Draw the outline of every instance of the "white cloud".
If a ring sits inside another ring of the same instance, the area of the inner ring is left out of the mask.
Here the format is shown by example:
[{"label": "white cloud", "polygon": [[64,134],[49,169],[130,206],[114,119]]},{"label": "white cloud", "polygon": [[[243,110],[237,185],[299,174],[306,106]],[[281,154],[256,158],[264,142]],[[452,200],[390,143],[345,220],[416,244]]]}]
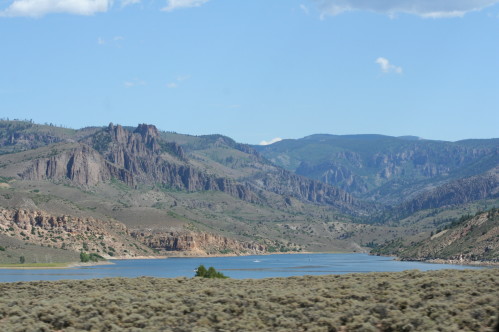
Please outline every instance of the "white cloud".
[{"label": "white cloud", "polygon": [[271,139],[270,141],[266,141],[264,140],[259,143],[259,145],[269,145],[277,142],[282,141],[282,138],[276,137],[278,138]]},{"label": "white cloud", "polygon": [[121,6],[124,7],[130,5],[132,5],[137,4],[141,2],[141,0],[122,0],[121,2]]},{"label": "white cloud", "polygon": [[166,85],[166,86],[171,89],[172,88],[177,88],[178,86],[178,84],[173,82],[169,83]]},{"label": "white cloud", "polygon": [[100,45],[105,45],[106,43],[106,42],[103,38],[99,37],[97,40],[97,44]]},{"label": "white cloud", "polygon": [[344,12],[358,10],[363,10],[377,12],[386,14],[390,16],[394,16],[399,13],[404,13],[417,15],[423,17],[431,18],[454,17],[463,17],[467,12],[477,11],[489,6],[499,3],[499,0],[312,0],[318,6],[322,13],[321,18],[325,15],[337,15]]},{"label": "white cloud", "polygon": [[397,66],[394,65],[389,62],[389,60],[383,57],[378,57],[375,62],[380,65],[381,70],[385,73],[393,73],[402,74],[403,71],[401,67]]},{"label": "white cloud", "polygon": [[145,86],[146,84],[146,82],[142,80],[138,79],[133,79],[135,80],[126,81],[123,83],[125,87],[130,88],[140,86]]},{"label": "white cloud", "polygon": [[303,4],[300,4],[299,8],[300,6],[300,8],[304,13],[308,15],[309,13],[309,8]]},{"label": "white cloud", "polygon": [[15,0],[4,10],[0,12],[0,16],[9,17],[25,16],[30,17],[40,17],[52,13],[66,13],[80,15],[92,15],[96,13],[108,11],[112,4],[112,0]]},{"label": "white cloud", "polygon": [[164,11],[172,11],[179,8],[185,8],[198,7],[204,4],[210,0],[167,0],[167,6],[161,9]]}]

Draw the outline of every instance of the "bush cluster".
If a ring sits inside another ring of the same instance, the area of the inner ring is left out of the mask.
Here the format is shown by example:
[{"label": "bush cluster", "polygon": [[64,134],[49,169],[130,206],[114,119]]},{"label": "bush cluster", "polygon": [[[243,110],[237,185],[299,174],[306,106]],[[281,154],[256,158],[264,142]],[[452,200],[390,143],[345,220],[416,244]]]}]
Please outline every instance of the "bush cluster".
[{"label": "bush cluster", "polygon": [[196,277],[209,278],[219,278],[223,279],[228,277],[223,274],[223,273],[216,271],[214,267],[209,267],[207,270],[204,265],[200,265],[196,270],[195,278]]},{"label": "bush cluster", "polygon": [[83,262],[96,262],[105,260],[103,257],[95,253],[90,253],[81,252],[80,255],[80,261]]},{"label": "bush cluster", "polygon": [[377,273],[238,280],[232,279],[181,278],[165,279],[146,277],[132,279],[122,278],[32,282],[0,283],[0,319],[1,331],[246,331],[495,331],[498,323],[499,297],[499,269],[478,270],[448,270],[427,272],[411,271],[396,273]]}]

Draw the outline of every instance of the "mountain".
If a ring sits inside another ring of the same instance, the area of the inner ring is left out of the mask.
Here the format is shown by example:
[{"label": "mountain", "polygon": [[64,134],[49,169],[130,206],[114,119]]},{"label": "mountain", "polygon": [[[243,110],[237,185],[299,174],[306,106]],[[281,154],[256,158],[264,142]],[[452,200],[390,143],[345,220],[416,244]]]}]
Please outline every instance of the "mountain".
[{"label": "mountain", "polygon": [[0,127],[0,205],[15,214],[24,210],[35,214],[39,211],[55,216],[69,216],[73,218],[95,218],[104,222],[115,221],[123,223],[130,237],[159,251],[185,251],[211,253],[254,253],[266,251],[329,250],[358,250],[361,246],[351,239],[342,238],[342,233],[351,231],[355,225],[334,229],[334,224],[348,222],[354,216],[366,215],[375,208],[373,204],[359,201],[344,191],[329,185],[297,175],[269,163],[252,148],[220,135],[194,136],[160,132],[155,126],[142,124],[134,128],[113,125],[75,130],[19,121],[2,121]]},{"label": "mountain", "polygon": [[[253,146],[268,160],[290,171],[341,188],[357,198],[376,202],[395,207],[401,205],[411,213],[421,209],[444,206],[446,204],[464,204],[478,199],[495,198],[498,190],[497,181],[497,168],[499,164],[499,139],[467,140],[451,142],[426,140],[412,137],[394,137],[379,135],[331,135],[319,134],[295,140],[285,140],[266,146]],[[470,191],[463,189],[458,195],[456,187],[466,186]],[[470,184],[476,181],[483,182],[484,186]]]},{"label": "mountain", "polygon": [[[423,140],[415,137],[393,137],[378,135],[353,135],[349,136],[315,135],[298,140],[285,140],[263,148],[242,144],[222,135],[196,136],[160,131],[153,125],[143,124],[133,127],[110,124],[104,127],[90,127],[76,130],[22,121],[0,121],[0,206],[5,212],[3,235],[37,245],[75,251],[84,250],[110,257],[108,240],[114,238],[120,250],[110,251],[120,257],[147,255],[255,254],[265,252],[308,251],[367,251],[367,247],[402,238],[420,241],[437,228],[448,225],[456,215],[493,206],[498,203],[498,140],[468,140],[455,143]],[[41,229],[36,219],[39,214],[58,220],[80,220],[90,228],[76,237],[58,222]],[[22,235],[34,230],[35,234],[49,232],[60,233],[64,243],[58,237]],[[21,213],[31,216],[29,225],[20,223],[13,216]]]}]

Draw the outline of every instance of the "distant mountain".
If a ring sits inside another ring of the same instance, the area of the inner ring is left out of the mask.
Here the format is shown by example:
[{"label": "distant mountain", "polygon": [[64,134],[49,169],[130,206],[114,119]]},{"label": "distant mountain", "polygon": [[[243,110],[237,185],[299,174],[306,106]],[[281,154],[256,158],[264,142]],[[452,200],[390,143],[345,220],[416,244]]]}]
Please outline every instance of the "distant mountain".
[{"label": "distant mountain", "polygon": [[[343,189],[357,198],[394,206],[413,200],[415,203],[407,203],[404,208],[413,212],[419,209],[439,207],[445,204],[463,204],[477,199],[494,198],[498,188],[496,179],[488,182],[487,189],[479,193],[469,192],[458,195],[443,193],[447,189],[457,191],[451,183],[465,178],[478,180],[491,177],[492,170],[499,166],[499,139],[467,140],[451,142],[424,140],[413,137],[394,137],[379,135],[333,135],[319,134],[295,140],[285,140],[266,146],[253,146],[268,160],[290,171]],[[469,190],[475,188],[468,183]],[[434,188],[440,188],[437,195]],[[448,194],[455,198],[448,199]]]}]

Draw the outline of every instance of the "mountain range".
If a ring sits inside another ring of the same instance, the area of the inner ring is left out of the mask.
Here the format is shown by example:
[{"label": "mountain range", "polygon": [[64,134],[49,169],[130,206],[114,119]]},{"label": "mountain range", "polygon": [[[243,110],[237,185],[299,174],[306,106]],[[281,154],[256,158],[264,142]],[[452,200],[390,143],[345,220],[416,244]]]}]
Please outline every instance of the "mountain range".
[{"label": "mountain range", "polygon": [[[365,251],[367,247],[398,238],[420,238],[435,228],[450,222],[461,213],[495,206],[499,200],[499,139],[448,142],[425,140],[413,137],[394,137],[378,135],[314,135],[296,140],[285,140],[266,146],[254,146],[238,143],[228,137],[220,135],[196,136],[160,131],[153,125],[141,124],[134,128],[111,124],[105,127],[90,127],[77,130],[16,120],[0,122],[0,207],[4,208],[0,224],[0,239],[8,237],[42,246],[65,250],[83,250],[109,256],[125,257],[162,254],[232,254],[297,251]],[[87,230],[71,226],[71,220],[86,221],[92,219]],[[37,223],[40,215],[65,222]],[[24,223],[15,216],[26,215]],[[113,246],[113,237],[120,247]]]}]

